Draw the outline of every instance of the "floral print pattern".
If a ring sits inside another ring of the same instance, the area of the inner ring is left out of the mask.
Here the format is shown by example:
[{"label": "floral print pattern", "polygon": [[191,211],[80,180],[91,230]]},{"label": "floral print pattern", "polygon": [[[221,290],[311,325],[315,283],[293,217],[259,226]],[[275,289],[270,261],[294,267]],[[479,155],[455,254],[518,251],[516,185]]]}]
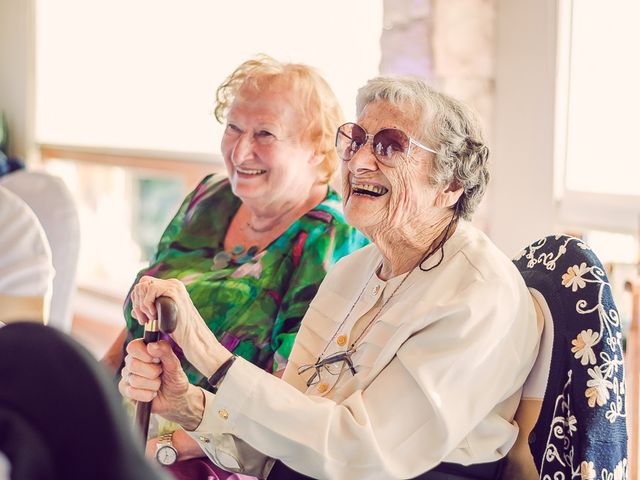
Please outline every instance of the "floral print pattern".
[{"label": "floral print pattern", "polygon": [[574,293],[581,288],[585,288],[587,282],[583,276],[590,270],[584,262],[579,265],[581,266],[574,265],[570,267],[567,271],[562,277],[562,285],[568,288],[571,288]]},{"label": "floral print pattern", "polygon": [[597,344],[600,337],[599,333],[591,331],[593,329],[588,329],[580,332],[576,338],[572,342],[573,346],[571,350],[575,358],[581,360],[581,365],[594,365],[596,362],[596,358],[593,346]]},{"label": "floral print pattern", "polygon": [[590,462],[582,461],[580,467],[580,480],[592,480],[596,478],[596,473],[593,462],[589,461]]},{"label": "floral print pattern", "polygon": [[594,409],[596,402],[598,406],[604,406],[609,399],[609,391],[614,388],[613,382],[606,379],[601,372],[600,367],[596,366],[596,367],[588,369],[588,373],[591,378],[592,379],[587,381],[587,388],[584,395],[588,398],[588,405]]},{"label": "floral print pattern", "polygon": [[554,331],[551,365],[547,387],[539,418],[530,436],[530,447],[541,480],[622,480],[627,478],[627,441],[623,352],[621,324],[611,293],[611,287],[601,263],[585,242],[576,238],[559,235],[544,238],[530,245],[518,255],[514,262],[522,274],[528,287],[538,290],[545,298],[553,319]]}]

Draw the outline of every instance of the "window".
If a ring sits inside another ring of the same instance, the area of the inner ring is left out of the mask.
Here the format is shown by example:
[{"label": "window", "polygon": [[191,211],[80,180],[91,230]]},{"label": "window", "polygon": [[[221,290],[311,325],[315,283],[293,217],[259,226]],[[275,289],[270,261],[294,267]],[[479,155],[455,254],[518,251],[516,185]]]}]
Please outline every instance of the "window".
[{"label": "window", "polygon": [[640,109],[640,62],[637,58],[637,47],[640,43],[640,31],[636,26],[640,13],[640,4],[635,0],[574,0],[559,3],[560,23],[558,66],[557,133],[558,142],[556,154],[559,184],[557,188],[560,223],[571,231],[579,231],[607,268],[623,326],[628,328],[632,314],[630,296],[625,290],[625,282],[638,279],[637,265],[640,260],[640,150],[634,146],[637,135],[637,113]]},{"label": "window", "polygon": [[640,223],[640,151],[637,147],[637,116],[640,109],[640,64],[636,47],[640,44],[640,31],[637,27],[637,21],[640,16],[640,3],[635,0],[580,0],[571,2],[562,2],[566,9],[563,13],[564,49],[560,49],[559,72],[563,79],[560,98],[559,138],[561,143],[558,157],[564,170],[560,176],[561,222],[570,225],[637,234]]},{"label": "window", "polygon": [[[123,298],[136,272],[153,251],[162,230],[188,190],[194,187],[194,174],[222,169],[218,155],[222,128],[212,116],[215,89],[239,63],[261,52],[284,61],[299,61],[316,66],[332,85],[348,118],[355,116],[355,92],[366,80],[378,74],[380,59],[379,41],[382,30],[382,2],[366,0],[328,0],[311,4],[297,0],[218,2],[203,0],[184,2],[148,0],[115,0],[108,2],[93,0],[36,0],[36,136],[48,169],[64,178],[80,203],[82,239],[79,285]],[[193,173],[185,179],[184,168]]]},{"label": "window", "polygon": [[39,143],[114,148],[182,152],[194,158],[209,158],[218,153],[222,129],[212,116],[215,89],[240,62],[259,53],[266,53],[284,61],[299,61],[316,66],[331,84],[339,98],[347,117],[353,118],[355,91],[368,79],[377,74],[380,57],[379,39],[382,29],[382,2],[366,0],[328,0],[312,3],[295,0],[218,2],[209,0],[191,0],[187,2],[147,0],[115,0],[107,2],[95,0],[38,0],[36,21],[37,29],[37,135]]},{"label": "window", "polygon": [[[81,246],[78,267],[78,284],[84,288],[118,300],[123,299],[135,275],[150,259],[165,227],[176,211],[186,192],[195,186],[192,175],[191,181],[183,175],[177,175],[168,170],[155,170],[145,169],[134,159],[125,157],[127,165],[107,162],[66,159],[74,156],[74,152],[52,152],[45,149],[46,167],[48,171],[63,178],[77,203],[80,226]],[[204,170],[198,172],[200,177],[205,175]]]}]

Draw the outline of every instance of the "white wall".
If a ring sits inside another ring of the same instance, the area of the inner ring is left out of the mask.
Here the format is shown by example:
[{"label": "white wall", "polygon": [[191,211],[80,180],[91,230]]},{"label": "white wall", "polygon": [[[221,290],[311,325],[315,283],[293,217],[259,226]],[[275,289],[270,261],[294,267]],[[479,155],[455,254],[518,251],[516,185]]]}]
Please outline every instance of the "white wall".
[{"label": "white wall", "polygon": [[35,29],[34,16],[35,0],[0,0],[0,110],[4,111],[8,119],[10,130],[10,140],[9,153],[24,160],[30,160],[35,152],[34,132],[35,92],[34,72],[35,56],[34,52],[35,38]]},{"label": "white wall", "polygon": [[493,174],[489,216],[489,234],[506,255],[513,255],[538,238],[555,232],[556,212],[554,201],[554,138],[557,14],[556,0],[498,0],[497,18],[496,67],[494,107],[494,123]]}]

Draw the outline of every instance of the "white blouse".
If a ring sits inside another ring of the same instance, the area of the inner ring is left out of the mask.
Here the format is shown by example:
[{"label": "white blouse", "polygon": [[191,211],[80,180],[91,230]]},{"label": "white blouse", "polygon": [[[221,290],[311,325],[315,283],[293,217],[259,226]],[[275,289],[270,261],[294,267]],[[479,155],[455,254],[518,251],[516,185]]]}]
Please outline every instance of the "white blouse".
[{"label": "white blouse", "polygon": [[[540,334],[532,299],[517,269],[484,234],[467,222],[460,222],[453,236],[445,243],[443,263],[428,272],[415,269],[406,276],[383,281],[374,274],[382,259],[375,245],[370,245],[344,258],[329,272],[305,315],[282,381],[241,359],[233,364],[216,395],[206,393],[205,415],[194,435],[207,455],[223,468],[266,477],[273,462],[262,455],[276,458],[302,474],[321,479],[381,479],[412,478],[431,469],[443,461],[464,464],[489,462],[502,458],[514,443],[518,429],[513,420],[523,384],[536,358]],[[299,376],[298,367],[315,363],[321,353],[323,357],[347,350],[363,331],[352,356],[356,374],[345,368],[321,369],[319,381],[307,387],[313,368]],[[437,252],[423,265],[427,268],[436,264],[441,256]]]}]

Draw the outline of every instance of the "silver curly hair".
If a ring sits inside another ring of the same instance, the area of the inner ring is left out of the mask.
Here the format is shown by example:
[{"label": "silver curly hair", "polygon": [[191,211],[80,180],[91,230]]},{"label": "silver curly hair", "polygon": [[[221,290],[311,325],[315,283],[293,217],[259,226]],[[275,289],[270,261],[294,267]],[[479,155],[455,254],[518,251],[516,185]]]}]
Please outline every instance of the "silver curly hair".
[{"label": "silver curly hair", "polygon": [[487,163],[489,151],[484,142],[478,121],[470,109],[460,102],[435,90],[417,77],[377,77],[368,81],[366,85],[358,90],[356,101],[357,116],[359,117],[367,104],[377,101],[386,101],[407,111],[407,107],[413,110],[416,120],[416,129],[412,132],[406,132],[436,151],[431,180],[433,185],[441,187],[453,184],[456,187],[462,187],[464,191],[457,203],[457,212],[460,217],[470,220],[477,206],[483,197],[490,177]]}]

